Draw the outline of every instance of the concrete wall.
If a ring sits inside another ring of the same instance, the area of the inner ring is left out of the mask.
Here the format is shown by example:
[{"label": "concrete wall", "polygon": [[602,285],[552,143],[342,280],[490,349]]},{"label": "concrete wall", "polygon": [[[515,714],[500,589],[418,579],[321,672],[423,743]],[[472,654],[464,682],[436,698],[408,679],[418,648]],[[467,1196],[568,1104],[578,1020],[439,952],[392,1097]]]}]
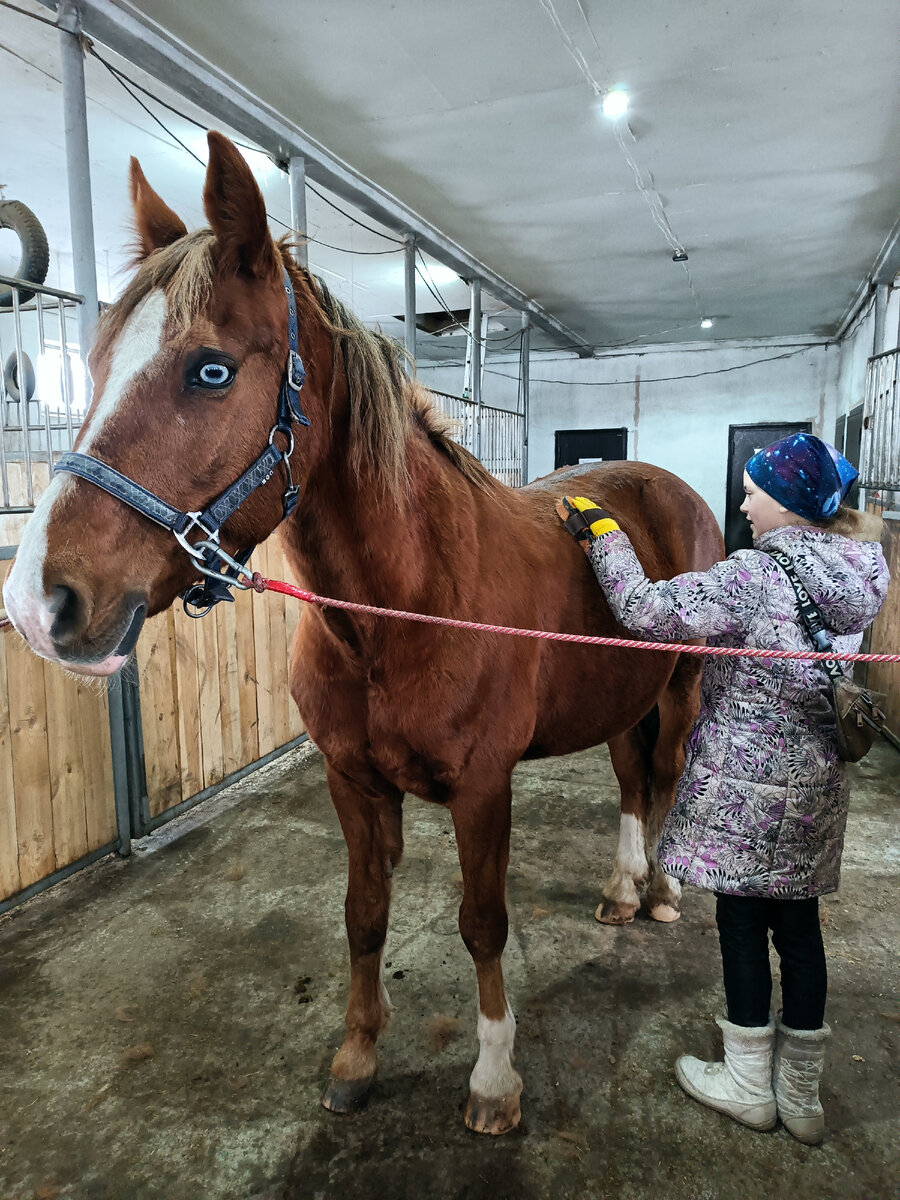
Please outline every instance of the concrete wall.
[{"label": "concrete wall", "polygon": [[[839,350],[822,343],[799,343],[795,340],[704,346],[642,348],[641,353],[615,354],[585,360],[536,352],[531,359],[531,424],[528,473],[529,480],[554,469],[554,431],[562,429],[627,427],[629,457],[661,465],[685,479],[703,496],[722,525],[725,514],[729,425],[810,420],[813,432],[832,440],[838,395]],[[492,359],[484,374],[484,403],[516,408],[518,361]],[[425,384],[459,395],[463,368],[421,368],[420,375]]]}]

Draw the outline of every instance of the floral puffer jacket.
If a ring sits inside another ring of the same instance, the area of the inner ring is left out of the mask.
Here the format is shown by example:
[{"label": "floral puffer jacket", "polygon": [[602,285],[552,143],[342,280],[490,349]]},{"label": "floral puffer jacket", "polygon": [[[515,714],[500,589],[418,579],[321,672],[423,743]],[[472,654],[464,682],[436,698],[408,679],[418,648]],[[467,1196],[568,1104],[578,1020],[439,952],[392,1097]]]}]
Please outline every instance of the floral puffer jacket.
[{"label": "floral puffer jacket", "polygon": [[[701,887],[733,895],[808,898],[837,889],[849,797],[846,768],[837,756],[829,678],[816,662],[724,657],[704,659],[700,711],[687,743],[685,768],[658,847],[659,864],[669,875]],[[753,550],[739,550],[704,573],[688,573],[655,584],[647,579],[625,532],[616,530],[593,541],[590,560],[614,615],[626,629],[661,640],[705,638],[713,645],[792,649],[811,648],[789,579],[766,551],[777,548],[787,553],[820,610],[838,652],[856,652],[864,630],[882,607],[890,577],[880,545],[802,525],[771,530],[756,539]]]}]

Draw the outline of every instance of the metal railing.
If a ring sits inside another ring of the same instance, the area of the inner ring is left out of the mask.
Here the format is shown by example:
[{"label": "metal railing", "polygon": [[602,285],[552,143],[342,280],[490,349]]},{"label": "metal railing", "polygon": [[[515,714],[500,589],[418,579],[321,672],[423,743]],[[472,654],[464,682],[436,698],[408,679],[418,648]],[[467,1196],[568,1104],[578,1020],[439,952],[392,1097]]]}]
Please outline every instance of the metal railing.
[{"label": "metal railing", "polygon": [[873,356],[868,360],[862,426],[860,486],[869,490],[900,492],[900,389],[898,385],[898,369],[900,365],[900,348]]},{"label": "metal railing", "polygon": [[[0,275],[0,283],[12,290],[12,307],[0,311],[0,513],[29,512],[35,505],[35,463],[47,463],[49,472],[54,458],[71,447],[83,417],[84,377],[78,344],[69,335],[70,320],[83,300],[82,296],[37,284],[23,279]],[[22,291],[34,296],[26,304],[20,301]]]},{"label": "metal railing", "polygon": [[522,414],[496,408],[437,391],[431,391],[435,405],[445,416],[454,422],[453,438],[474,455],[478,444],[477,425],[480,408],[481,429],[479,457],[489,472],[508,486],[518,487],[523,485],[523,457],[524,421]]}]

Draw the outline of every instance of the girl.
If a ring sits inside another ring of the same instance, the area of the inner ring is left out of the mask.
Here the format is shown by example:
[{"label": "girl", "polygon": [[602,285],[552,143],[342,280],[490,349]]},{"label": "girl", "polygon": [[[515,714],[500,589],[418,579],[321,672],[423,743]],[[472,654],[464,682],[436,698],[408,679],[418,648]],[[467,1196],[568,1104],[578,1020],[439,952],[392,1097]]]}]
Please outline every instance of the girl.
[{"label": "girl", "polygon": [[[778,1114],[793,1136],[810,1145],[822,1140],[825,1120],[817,1092],[829,1029],[825,1023],[826,969],[817,898],[837,889],[848,802],[848,775],[837,755],[830,679],[817,661],[722,657],[704,659],[700,711],[687,743],[685,768],[657,850],[660,867],[673,877],[715,891],[728,1020],[721,1020],[726,1061],[712,1064],[684,1055],[675,1063],[678,1082],[690,1096],[754,1129],[772,1129]],[[890,576],[878,540],[880,521],[840,505],[858,472],[837,450],[810,434],[794,434],[756,453],[745,466],[743,511],[751,525],[755,549],[737,551],[705,573],[688,573],[660,583],[648,581],[627,536],[611,515],[583,498],[563,498],[557,513],[584,548],[615,617],[628,630],[660,640],[707,638],[712,645],[811,650],[790,580],[766,551],[785,552],[820,610],[837,652],[853,652],[884,601]],[[777,1022],[770,1016],[769,928],[781,963],[783,1009]]]}]

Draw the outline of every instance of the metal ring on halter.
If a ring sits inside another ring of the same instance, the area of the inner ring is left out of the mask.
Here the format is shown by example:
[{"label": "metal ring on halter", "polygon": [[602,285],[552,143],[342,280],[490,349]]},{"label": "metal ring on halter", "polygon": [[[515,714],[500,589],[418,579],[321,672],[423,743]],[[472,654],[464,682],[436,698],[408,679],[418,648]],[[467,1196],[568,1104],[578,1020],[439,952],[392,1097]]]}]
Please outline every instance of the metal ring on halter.
[{"label": "metal ring on halter", "polygon": [[[174,536],[187,553],[201,565],[206,559],[205,549],[212,545],[218,548],[219,531],[207,528],[200,519],[202,514],[198,510],[185,513],[192,523],[181,531],[173,530]],[[195,527],[207,536],[194,545],[187,540],[187,533],[192,532]]]},{"label": "metal ring on halter", "polygon": [[[201,549],[209,552],[212,558],[218,559],[235,574],[224,574],[208,566],[206,558],[198,559],[196,563],[197,569],[207,577],[225,582],[230,586],[234,586],[241,590],[249,590],[252,585],[253,572],[222,549],[217,541],[204,541],[196,544],[195,549]],[[248,582],[241,582],[242,576]]]},{"label": "metal ring on halter", "polygon": [[273,445],[275,434],[281,432],[288,440],[288,447],[284,454],[285,459],[289,459],[293,453],[294,449],[294,438],[292,430],[280,425],[274,425],[270,432],[268,441],[269,445]]}]

